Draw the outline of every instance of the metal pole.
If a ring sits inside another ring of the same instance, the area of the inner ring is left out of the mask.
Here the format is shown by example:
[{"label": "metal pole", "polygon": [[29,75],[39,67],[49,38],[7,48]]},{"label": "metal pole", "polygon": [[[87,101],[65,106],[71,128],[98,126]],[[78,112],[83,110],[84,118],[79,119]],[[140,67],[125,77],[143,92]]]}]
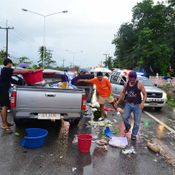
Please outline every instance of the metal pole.
[{"label": "metal pole", "polygon": [[46,50],[45,43],[46,29],[46,16],[42,16],[44,17],[44,24],[43,28],[44,26],[43,31],[43,53],[42,64],[43,69],[45,65],[44,64],[46,56]]},{"label": "metal pole", "polygon": [[6,55],[5,59],[8,58],[8,30],[10,29],[14,29],[14,27],[8,27],[6,23],[6,27],[0,27],[0,29],[2,29],[6,30]]},{"label": "metal pole", "polygon": [[8,29],[6,27],[6,60],[8,57]]}]

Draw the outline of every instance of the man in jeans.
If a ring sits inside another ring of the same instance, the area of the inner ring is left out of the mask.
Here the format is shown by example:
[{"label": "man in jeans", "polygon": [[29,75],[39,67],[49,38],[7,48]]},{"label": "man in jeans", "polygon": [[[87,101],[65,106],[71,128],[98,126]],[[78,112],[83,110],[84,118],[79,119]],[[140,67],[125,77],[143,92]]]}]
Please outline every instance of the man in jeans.
[{"label": "man in jeans", "polygon": [[[122,116],[125,126],[125,133],[129,132],[131,126],[129,122],[130,117],[132,112],[133,112],[134,116],[134,125],[132,131],[131,140],[136,140],[136,137],[139,130],[141,118],[142,111],[144,107],[144,104],[146,100],[147,96],[144,86],[141,82],[137,80],[137,75],[135,71],[130,71],[128,77],[128,82],[125,84],[123,89],[117,102],[116,103],[117,106],[121,100],[125,97],[125,105],[124,110]],[[142,92],[143,97],[142,99],[141,94]]]}]

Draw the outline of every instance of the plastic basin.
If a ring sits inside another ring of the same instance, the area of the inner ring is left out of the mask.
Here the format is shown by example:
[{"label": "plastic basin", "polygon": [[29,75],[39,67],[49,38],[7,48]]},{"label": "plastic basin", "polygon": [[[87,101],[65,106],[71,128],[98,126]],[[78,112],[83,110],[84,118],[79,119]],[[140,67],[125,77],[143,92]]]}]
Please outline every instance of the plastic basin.
[{"label": "plastic basin", "polygon": [[27,128],[26,130],[27,136],[24,137],[21,143],[21,145],[25,148],[38,148],[43,146],[45,142],[45,138],[47,137],[48,133],[48,131],[44,129],[40,128]]},{"label": "plastic basin", "polygon": [[29,73],[27,73],[23,74],[23,78],[24,78],[26,83],[29,85],[35,84],[36,83],[44,81],[43,80],[43,70],[39,69],[38,70],[34,70]]}]

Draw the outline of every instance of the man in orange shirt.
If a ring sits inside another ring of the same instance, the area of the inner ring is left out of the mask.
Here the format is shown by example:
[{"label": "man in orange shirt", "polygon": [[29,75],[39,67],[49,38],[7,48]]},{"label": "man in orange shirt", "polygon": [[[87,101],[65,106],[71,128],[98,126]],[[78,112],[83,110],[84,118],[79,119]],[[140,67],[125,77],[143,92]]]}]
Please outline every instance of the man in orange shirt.
[{"label": "man in orange shirt", "polygon": [[108,79],[103,77],[103,73],[102,72],[98,72],[97,75],[98,76],[94,78],[89,80],[80,79],[77,81],[81,81],[89,83],[94,84],[96,85],[96,89],[98,96],[98,102],[100,103],[100,107],[102,111],[103,110],[105,102],[106,102],[110,103],[115,109],[114,103],[114,99],[111,94],[112,94],[111,84],[109,80]]}]

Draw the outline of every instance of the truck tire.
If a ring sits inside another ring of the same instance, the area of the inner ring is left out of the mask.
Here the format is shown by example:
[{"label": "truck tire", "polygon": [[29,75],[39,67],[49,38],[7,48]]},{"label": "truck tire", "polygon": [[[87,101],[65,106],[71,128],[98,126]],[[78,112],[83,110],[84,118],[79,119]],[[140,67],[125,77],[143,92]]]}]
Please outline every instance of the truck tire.
[{"label": "truck tire", "polygon": [[14,122],[16,126],[21,126],[22,124],[22,120],[20,119],[18,119],[14,117]]},{"label": "truck tire", "polygon": [[74,126],[77,126],[78,125],[81,118],[77,118],[69,120],[70,124]]}]

